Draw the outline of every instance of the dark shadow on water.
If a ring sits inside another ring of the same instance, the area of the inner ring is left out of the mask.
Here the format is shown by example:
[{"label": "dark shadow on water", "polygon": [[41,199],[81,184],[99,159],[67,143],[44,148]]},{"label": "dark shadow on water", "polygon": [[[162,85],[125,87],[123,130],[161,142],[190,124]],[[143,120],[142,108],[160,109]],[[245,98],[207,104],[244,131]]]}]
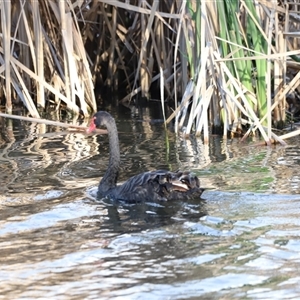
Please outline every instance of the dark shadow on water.
[{"label": "dark shadow on water", "polygon": [[104,226],[110,231],[121,233],[136,232],[140,232],[145,230],[157,228],[170,225],[181,222],[198,220],[203,216],[207,215],[205,200],[201,199],[190,200],[186,202],[181,201],[159,202],[161,203],[155,202],[151,203],[145,202],[134,204],[130,204],[122,202],[112,202],[108,199],[103,199],[100,201],[104,204],[107,211],[107,218],[105,222],[106,223],[101,225]]}]

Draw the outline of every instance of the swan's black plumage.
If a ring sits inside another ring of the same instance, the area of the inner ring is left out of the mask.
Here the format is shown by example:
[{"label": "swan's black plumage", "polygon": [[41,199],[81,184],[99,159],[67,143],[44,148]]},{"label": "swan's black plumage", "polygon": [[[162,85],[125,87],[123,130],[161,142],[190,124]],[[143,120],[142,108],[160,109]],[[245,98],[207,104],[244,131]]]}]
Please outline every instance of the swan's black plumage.
[{"label": "swan's black plumage", "polygon": [[180,200],[186,200],[194,198],[200,198],[201,195],[205,189],[200,188],[200,183],[198,177],[187,171],[185,172],[179,171],[173,172],[162,170],[151,171],[139,174],[129,178],[126,182],[121,185],[117,185],[117,181],[120,163],[119,141],[116,124],[114,119],[108,112],[100,111],[93,116],[88,132],[94,131],[96,127],[105,126],[108,132],[110,152],[109,163],[107,170],[99,184],[98,191],[98,195],[101,197],[108,197],[114,200],[120,200],[128,202],[155,201]]}]

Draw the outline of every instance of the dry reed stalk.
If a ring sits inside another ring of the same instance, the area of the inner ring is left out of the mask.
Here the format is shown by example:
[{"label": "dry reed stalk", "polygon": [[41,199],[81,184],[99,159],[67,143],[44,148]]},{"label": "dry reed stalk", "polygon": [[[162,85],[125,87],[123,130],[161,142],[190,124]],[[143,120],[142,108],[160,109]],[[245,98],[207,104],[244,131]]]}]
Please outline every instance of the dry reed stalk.
[{"label": "dry reed stalk", "polygon": [[[267,112],[267,132],[268,140],[271,140],[272,130],[272,121],[271,100],[271,60],[267,58],[267,63],[266,76],[265,74],[266,80],[266,84]],[[274,24],[275,14],[274,10],[271,10],[271,13],[269,18],[268,31],[267,35],[269,44],[272,44],[272,40]],[[267,47],[267,55],[269,56],[271,53],[271,47]]]},{"label": "dry reed stalk", "polygon": [[[160,49],[159,51],[155,51],[155,59],[160,69],[165,69],[166,71],[165,75],[163,75],[167,78],[171,76],[172,72],[170,66],[172,66],[172,52],[169,48],[170,43],[169,42],[167,38],[166,40],[166,36],[163,23],[159,20],[155,18],[155,27],[153,32],[151,36],[152,36],[152,40],[151,47],[155,47],[156,49]],[[171,91],[169,87],[169,84],[166,84],[162,87],[168,92],[168,94],[171,98]],[[150,77],[152,76],[153,71],[154,59],[152,58],[151,62]],[[170,32],[171,36],[174,33]]]},{"label": "dry reed stalk", "polygon": [[36,55],[35,54],[36,62],[35,64],[36,66],[35,72],[40,79],[36,84],[37,94],[37,103],[41,108],[45,108],[45,94],[44,87],[40,82],[44,81],[44,62],[43,39],[42,32],[41,17],[39,11],[40,10],[39,3],[38,1],[32,1],[31,4],[32,8],[33,20],[33,33],[35,45],[35,49]]},{"label": "dry reed stalk", "polygon": [[116,74],[117,68],[116,62],[115,59],[115,49],[117,46],[116,36],[117,20],[117,11],[116,7],[112,7],[112,19],[111,17],[112,25],[111,45],[111,46],[109,58],[108,63],[108,78],[111,77],[111,81],[114,83],[112,85],[115,90],[119,89],[118,88],[118,84],[116,84],[117,80],[117,76],[113,76]]},{"label": "dry reed stalk", "polygon": [[165,111],[164,94],[164,77],[162,68],[160,68],[160,88],[161,104],[163,114],[164,122],[165,128],[166,126],[166,122]]},{"label": "dry reed stalk", "polygon": [[[178,79],[177,72],[176,61],[177,59],[179,46],[180,44],[183,46],[184,42],[181,36],[182,29],[184,20],[185,8],[186,2],[184,1],[183,0],[179,9],[179,23],[177,27],[177,34],[175,42],[173,61],[173,66],[175,75],[177,76],[174,76],[174,88],[175,92],[174,94],[175,108],[177,111],[178,104],[177,95],[177,91],[184,91],[184,88],[188,86],[188,80],[187,76],[188,72],[187,65],[183,56],[182,50],[179,54],[181,58],[180,60],[183,62],[181,66],[181,70],[182,70],[180,77],[181,77],[181,89],[177,84],[177,77]],[[178,124],[177,120],[174,124]],[[179,47],[183,49],[184,49],[184,47]]]},{"label": "dry reed stalk", "polygon": [[[286,57],[282,57],[277,60],[274,60],[274,72],[277,76],[274,77],[274,102],[277,103],[278,101],[278,106],[274,108],[274,115],[273,120],[275,124],[283,123],[282,121],[286,119],[285,111],[286,107],[286,101],[284,97],[279,100],[279,96],[282,92],[286,84],[286,74],[287,70],[286,61]],[[279,26],[279,20],[278,13],[274,8],[276,20],[275,21],[275,39],[278,43],[277,49],[278,53],[283,53],[288,51],[286,41],[283,36],[284,28],[281,27],[283,26]],[[285,25],[286,29],[287,27],[288,21]]]},{"label": "dry reed stalk", "polygon": [[[147,31],[146,28],[146,16],[142,13],[140,17],[141,37],[140,35],[141,41],[141,45],[140,56],[137,69],[138,72],[136,74],[134,87],[137,85],[138,75],[140,79],[141,92],[141,96],[144,97],[149,98],[149,89],[148,91],[149,85],[148,80],[147,63],[148,53],[147,45],[151,29]],[[145,6],[145,2],[141,0],[139,4],[143,7]]]},{"label": "dry reed stalk", "polygon": [[1,19],[2,37],[2,41],[4,50],[3,52],[4,56],[5,78],[6,78],[5,83],[6,109],[7,112],[10,113],[12,112],[11,89],[11,76],[10,67],[11,47],[10,49],[11,41],[11,2],[9,1],[1,1],[0,5],[1,13]]},{"label": "dry reed stalk", "polygon": [[[152,74],[151,70],[148,70],[148,62],[147,64],[148,57],[152,57],[152,53],[147,52],[147,46],[150,36],[151,29],[154,21],[154,17],[159,3],[158,1],[154,1],[152,7],[151,6],[151,11],[146,27],[146,22],[145,17],[146,16],[142,15],[141,22],[142,35],[141,46],[140,58],[139,58],[137,70],[138,71],[140,75],[141,87],[142,97],[150,98],[149,97],[149,81],[151,81],[150,77],[150,71]],[[137,79],[137,75],[135,81],[136,84]],[[144,4],[143,0],[142,3]]]},{"label": "dry reed stalk", "polygon": [[[71,80],[69,71],[68,66],[68,52],[66,48],[68,44],[68,42],[64,39],[68,39],[68,37],[66,33],[67,27],[66,15],[65,10],[65,1],[59,1],[57,6],[54,2],[50,2],[51,7],[54,12],[57,19],[58,20],[60,20],[61,27],[62,37],[61,45],[63,53],[62,52],[63,58],[63,70],[65,86],[65,91],[67,99],[70,99],[70,101],[74,106],[74,97],[72,97],[71,88]],[[76,114],[78,113],[78,109],[77,108]]]},{"label": "dry reed stalk", "polygon": [[282,139],[287,139],[295,136],[300,135],[300,129],[293,131],[286,134],[284,134],[280,136],[278,136]]},{"label": "dry reed stalk", "polygon": [[[64,123],[62,122],[54,121],[38,118],[27,117],[14,115],[4,113],[0,113],[0,117],[4,117],[10,119],[15,119],[29,122],[42,124],[55,126],[73,129],[76,129],[85,133],[88,127],[84,126],[77,125]],[[103,129],[98,129],[94,132],[101,134],[107,134],[107,130]]]},{"label": "dry reed stalk", "polygon": [[[209,138],[209,122],[208,118],[209,112],[209,107],[211,102],[212,96],[215,91],[214,87],[212,85],[212,76],[208,77],[210,68],[214,66],[209,65],[211,61],[210,57],[212,54],[211,48],[212,46],[211,42],[205,42],[212,39],[209,35],[210,31],[207,10],[207,5],[201,5],[200,17],[197,13],[196,22],[199,22],[199,16],[201,23],[201,39],[196,41],[201,44],[196,47],[200,49],[201,57],[201,69],[203,64],[205,65],[207,69],[204,73],[202,78],[203,82],[200,92],[202,97],[201,101],[199,101],[198,106],[201,113],[197,114],[196,121],[196,126],[195,131],[196,135],[200,136],[201,131],[203,130],[203,138],[204,144],[208,144]],[[197,76],[202,76],[201,73]],[[196,110],[197,112],[197,106]]]}]

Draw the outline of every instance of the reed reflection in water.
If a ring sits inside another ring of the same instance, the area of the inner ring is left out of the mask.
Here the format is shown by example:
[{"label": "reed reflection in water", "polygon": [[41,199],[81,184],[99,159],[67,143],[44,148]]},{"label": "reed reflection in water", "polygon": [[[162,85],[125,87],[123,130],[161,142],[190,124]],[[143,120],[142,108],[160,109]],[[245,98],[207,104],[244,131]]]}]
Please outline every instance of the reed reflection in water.
[{"label": "reed reflection in water", "polygon": [[155,169],[191,169],[199,176],[203,186],[209,189],[203,193],[204,202],[143,203],[138,205],[115,204],[109,201],[96,199],[96,187],[107,166],[108,158],[108,143],[107,136],[86,135],[81,133],[62,132],[60,128],[1,119],[0,152],[1,173],[0,214],[1,282],[0,299],[42,298],[63,299],[138,299],[147,297],[153,299],[194,299],[198,297],[208,297],[230,299],[244,297],[276,298],[276,292],[287,297],[293,295],[300,296],[300,290],[292,279],[297,270],[299,239],[299,198],[290,194],[299,194],[298,172],[299,144],[296,140],[288,147],[258,147],[251,144],[240,144],[237,139],[225,140],[217,136],[212,137],[209,145],[203,145],[201,139],[176,137],[171,130],[165,132],[161,123],[138,117],[116,115],[120,136],[122,166],[120,182],[139,172]]}]

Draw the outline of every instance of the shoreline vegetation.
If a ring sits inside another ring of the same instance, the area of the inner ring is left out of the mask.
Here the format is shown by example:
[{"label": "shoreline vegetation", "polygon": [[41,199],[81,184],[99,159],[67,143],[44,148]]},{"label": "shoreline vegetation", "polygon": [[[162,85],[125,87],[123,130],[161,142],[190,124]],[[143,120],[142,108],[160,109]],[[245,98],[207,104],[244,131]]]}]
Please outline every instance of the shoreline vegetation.
[{"label": "shoreline vegetation", "polygon": [[1,18],[0,47],[0,71],[1,75],[0,98],[8,115],[12,114],[14,107],[24,105],[30,117],[41,120],[42,113],[51,109],[68,111],[86,118],[96,111],[100,100],[95,98],[95,90],[123,91],[124,97],[119,100],[119,105],[130,106],[135,96],[149,99],[152,93],[160,94],[163,114],[165,103],[172,103],[174,110],[164,123],[175,122],[175,131],[186,136],[193,134],[202,136],[204,143],[208,141],[211,127],[222,127],[224,136],[244,133],[242,140],[257,132],[261,135],[266,144],[277,143],[285,144],[284,139],[300,134],[300,129],[280,136],[274,133],[276,128],[284,128],[300,109],[299,83],[300,71],[299,29],[300,5],[294,2],[268,1],[264,0],[196,1],[139,0],[121,1],[96,0],[90,1],[43,1],[17,0],[19,1],[0,1]]}]

